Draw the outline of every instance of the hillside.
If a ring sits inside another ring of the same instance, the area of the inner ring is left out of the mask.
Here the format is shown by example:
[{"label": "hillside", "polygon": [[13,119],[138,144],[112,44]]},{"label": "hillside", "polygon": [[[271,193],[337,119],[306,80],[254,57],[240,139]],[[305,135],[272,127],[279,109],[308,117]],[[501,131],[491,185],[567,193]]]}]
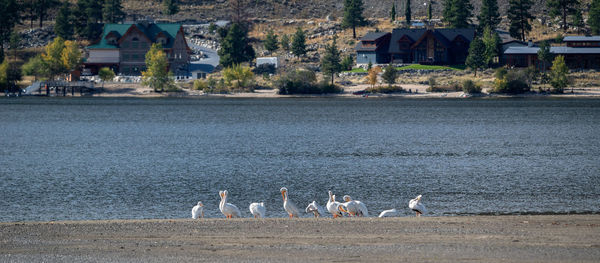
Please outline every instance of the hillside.
[{"label": "hillside", "polygon": [[[298,19],[305,18],[324,18],[329,15],[338,17],[342,14],[343,6],[343,1],[339,0],[245,0],[248,4],[247,11],[250,17],[275,19],[282,18],[294,18]],[[176,16],[178,20],[198,20],[203,21],[217,19],[228,19],[228,0],[180,0],[181,12]],[[365,16],[369,18],[387,18],[392,4],[396,3],[399,16],[404,13],[405,0],[364,0]],[[160,13],[160,1],[125,0],[124,5],[128,13],[140,15],[167,18]],[[426,17],[426,7],[424,4],[429,0],[412,0],[413,17],[417,19]],[[537,0],[532,10],[534,14],[547,14],[546,0]],[[441,16],[443,0],[433,1],[433,9],[434,17]],[[509,0],[498,0],[499,9],[502,15],[506,15]],[[479,13],[481,1],[472,0],[475,14]],[[583,0],[584,5],[583,10],[587,10],[587,4],[592,0]]]}]

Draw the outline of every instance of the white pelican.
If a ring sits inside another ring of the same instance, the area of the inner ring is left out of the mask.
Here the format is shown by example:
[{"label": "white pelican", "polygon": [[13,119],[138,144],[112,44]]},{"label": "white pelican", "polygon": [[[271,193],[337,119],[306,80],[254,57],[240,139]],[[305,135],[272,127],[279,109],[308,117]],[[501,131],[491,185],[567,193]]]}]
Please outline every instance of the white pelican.
[{"label": "white pelican", "polygon": [[259,203],[251,203],[249,207],[250,212],[254,215],[255,218],[263,218],[265,217],[266,209],[263,202]]},{"label": "white pelican", "polygon": [[340,203],[335,201],[335,195],[333,195],[331,191],[328,191],[329,197],[326,207],[329,213],[333,214],[333,218],[342,217],[343,215],[341,211],[339,209]]},{"label": "white pelican", "polygon": [[192,214],[192,218],[194,219],[198,219],[199,217],[203,218],[204,217],[203,208],[203,203],[200,201],[199,201],[196,206],[193,207],[191,212]]},{"label": "white pelican", "polygon": [[365,204],[360,201],[356,200],[352,200],[352,199],[349,195],[345,195],[343,198],[345,202],[341,204],[340,209],[342,211],[354,216],[362,216],[367,217],[369,216],[368,211]]},{"label": "white pelican", "polygon": [[421,203],[420,202],[422,195],[418,195],[417,197],[409,201],[409,208],[413,210],[416,214],[416,216],[419,216],[425,213],[426,213],[426,209],[424,205]]},{"label": "white pelican", "polygon": [[230,203],[227,203],[228,193],[227,189],[219,192],[221,199],[220,206],[219,204],[220,211],[227,217],[225,218],[241,217],[241,213],[239,209],[234,205]]},{"label": "white pelican", "polygon": [[282,187],[280,190],[281,193],[284,201],[283,206],[285,210],[288,214],[290,218],[297,217],[299,217],[299,210],[291,200],[289,200],[288,195],[288,190],[286,187]]},{"label": "white pelican", "polygon": [[387,217],[394,217],[398,215],[397,210],[395,209],[391,209],[389,210],[385,210],[380,213],[378,217],[380,218]]},{"label": "white pelican", "polygon": [[316,201],[314,201],[308,205],[305,210],[307,214],[308,213],[313,213],[315,218],[317,218],[324,214],[322,207],[317,204]]}]

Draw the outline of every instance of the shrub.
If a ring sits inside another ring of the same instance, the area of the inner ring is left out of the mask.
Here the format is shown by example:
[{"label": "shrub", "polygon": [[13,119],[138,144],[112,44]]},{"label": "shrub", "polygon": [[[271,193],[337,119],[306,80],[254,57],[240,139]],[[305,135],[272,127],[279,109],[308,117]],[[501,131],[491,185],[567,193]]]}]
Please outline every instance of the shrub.
[{"label": "shrub", "polygon": [[343,90],[325,80],[320,83],[316,83],[316,76],[313,71],[303,70],[295,70],[297,71],[292,71],[279,78],[274,84],[278,89],[278,93],[283,95],[298,94],[316,94],[335,93],[339,93]]},{"label": "shrub", "polygon": [[270,74],[274,74],[276,73],[276,69],[274,64],[261,64],[253,69],[253,73],[256,75],[264,75],[265,73]]},{"label": "shrub", "polygon": [[238,90],[248,88],[252,89],[251,82],[253,79],[254,75],[249,67],[245,67],[240,65],[241,64],[237,64],[230,67],[228,67],[223,70],[223,76],[227,85],[232,87],[234,90]]},{"label": "shrub", "polygon": [[495,78],[498,79],[502,79],[506,76],[508,72],[506,68],[502,67],[495,69]]},{"label": "shrub", "polygon": [[474,94],[478,94],[481,93],[482,88],[471,80],[464,80],[462,84],[462,89],[464,93]]},{"label": "shrub", "polygon": [[427,92],[454,92],[462,90],[462,89],[459,84],[454,83],[452,84],[451,84],[443,86],[431,86],[426,89]]},{"label": "shrub", "polygon": [[196,90],[207,90],[209,87],[207,82],[203,80],[198,79],[193,82],[193,89]]},{"label": "shrub", "polygon": [[436,78],[432,76],[428,79],[429,88],[432,89],[436,86]]}]

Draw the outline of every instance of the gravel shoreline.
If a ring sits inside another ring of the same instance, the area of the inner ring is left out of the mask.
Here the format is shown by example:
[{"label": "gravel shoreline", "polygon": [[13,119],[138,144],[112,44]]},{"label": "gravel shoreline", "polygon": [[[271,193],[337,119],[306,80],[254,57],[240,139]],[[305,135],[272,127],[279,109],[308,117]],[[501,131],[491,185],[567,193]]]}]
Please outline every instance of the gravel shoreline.
[{"label": "gravel shoreline", "polygon": [[221,262],[271,262],[275,261],[302,262],[310,261],[329,262],[367,261],[374,262],[466,262],[597,262],[600,257],[600,215],[534,215],[530,216],[489,216],[373,218],[313,219],[308,218],[296,219],[271,218],[267,219],[210,219],[74,221],[48,222],[24,222],[0,223],[0,261],[5,262]]}]

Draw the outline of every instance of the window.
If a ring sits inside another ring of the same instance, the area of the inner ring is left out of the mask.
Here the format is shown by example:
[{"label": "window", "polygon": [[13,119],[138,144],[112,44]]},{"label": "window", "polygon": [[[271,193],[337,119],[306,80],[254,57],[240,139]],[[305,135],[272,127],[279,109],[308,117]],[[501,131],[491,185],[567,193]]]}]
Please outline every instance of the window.
[{"label": "window", "polygon": [[129,60],[129,55],[127,54],[123,54],[123,60]]},{"label": "window", "polygon": [[133,54],[132,56],[132,60],[138,60],[138,55],[137,54]]},{"label": "window", "polygon": [[139,42],[132,42],[132,43],[131,47],[133,48],[137,48],[135,49],[139,48]]}]

